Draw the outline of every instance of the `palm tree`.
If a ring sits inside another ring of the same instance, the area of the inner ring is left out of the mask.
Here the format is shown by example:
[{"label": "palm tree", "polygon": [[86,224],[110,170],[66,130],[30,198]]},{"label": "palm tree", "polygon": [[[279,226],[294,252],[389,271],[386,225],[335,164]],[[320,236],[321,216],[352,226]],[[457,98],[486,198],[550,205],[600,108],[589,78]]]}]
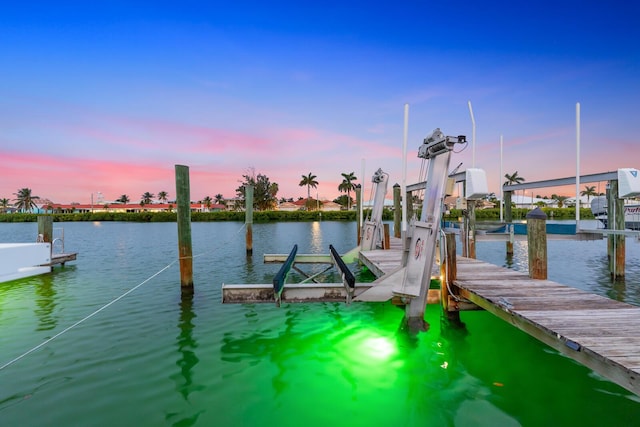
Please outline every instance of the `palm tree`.
[{"label": "palm tree", "polygon": [[145,192],[141,197],[141,205],[144,205],[151,204],[154,197],[154,195],[153,194],[149,192]]},{"label": "palm tree", "polygon": [[[518,175],[518,171],[515,171],[513,174],[509,175],[508,172],[505,176],[506,180],[503,185],[508,185],[519,184],[525,181],[526,180],[522,177]],[[524,189],[523,191],[523,197],[524,195]]]},{"label": "palm tree", "polygon": [[0,211],[4,214],[7,210],[9,206],[10,200],[6,198],[2,198],[1,200],[0,198]]},{"label": "palm tree", "polygon": [[215,195],[214,198],[216,204],[225,205],[226,207],[226,201],[224,200],[224,196],[220,193],[219,193]]},{"label": "palm tree", "polygon": [[347,192],[347,207],[349,211],[351,207],[351,201],[350,192],[355,189],[355,184],[352,182],[358,179],[354,174],[354,172],[349,173],[342,173],[343,179],[342,183],[337,187],[340,192]]},{"label": "palm tree", "polygon": [[525,181],[524,177],[518,176],[518,171],[517,171],[512,174],[513,175],[505,174],[506,182],[502,185],[508,185],[519,184]]},{"label": "palm tree", "polygon": [[123,193],[116,201],[121,203],[126,204],[130,202],[130,199],[128,195],[124,194]]},{"label": "palm tree", "polygon": [[18,192],[13,194],[17,197],[14,201],[16,202],[15,205],[18,210],[27,211],[32,211],[33,208],[37,207],[35,201],[40,200],[39,196],[32,196],[32,190],[28,188],[23,188],[16,191]]},{"label": "palm tree", "polygon": [[310,199],[310,187],[317,188],[318,183],[319,182],[314,179],[318,176],[311,174],[313,173],[309,172],[308,176],[302,175],[302,179],[299,184],[299,186],[307,186],[308,197],[307,198],[307,204],[309,203]]},{"label": "palm tree", "polygon": [[210,196],[206,196],[202,201],[202,202],[207,209],[210,209],[212,205],[213,200]]},{"label": "palm tree", "polygon": [[165,191],[160,191],[157,196],[158,200],[164,203],[166,203],[168,197],[168,193]]},{"label": "palm tree", "polygon": [[580,195],[583,196],[587,196],[587,203],[589,203],[591,195],[592,196],[597,196],[597,192],[595,190],[596,187],[594,186],[585,186],[585,190],[581,191]]},{"label": "palm tree", "polygon": [[557,202],[558,208],[562,208],[564,203],[568,198],[567,196],[560,196],[553,194],[551,198]]}]

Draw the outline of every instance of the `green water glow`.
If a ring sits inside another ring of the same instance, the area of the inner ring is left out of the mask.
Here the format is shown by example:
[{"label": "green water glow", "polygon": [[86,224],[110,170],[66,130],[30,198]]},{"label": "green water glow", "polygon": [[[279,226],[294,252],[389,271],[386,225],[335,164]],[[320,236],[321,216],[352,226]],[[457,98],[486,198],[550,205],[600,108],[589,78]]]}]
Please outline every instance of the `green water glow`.
[{"label": "green water glow", "polygon": [[[245,239],[237,233],[238,224],[194,224],[194,253],[212,253],[194,260],[195,295],[191,298],[180,295],[178,266],[174,266],[102,312],[0,372],[0,425],[5,426],[328,426],[570,426],[638,425],[640,405],[637,397],[486,312],[462,312],[463,329],[442,323],[439,306],[429,306],[426,315],[430,330],[413,336],[402,328],[403,311],[391,304],[284,304],[280,309],[271,304],[220,305],[220,283],[269,283],[278,266],[262,264],[261,253],[286,253],[295,241],[303,254],[332,244],[345,253],[355,238],[352,224],[335,223],[295,224],[254,224],[254,259],[241,256]],[[4,364],[104,305],[167,265],[176,257],[175,224],[72,224],[65,224],[66,246],[81,252],[78,261],[47,275],[0,284],[0,364]],[[7,241],[6,235],[31,234],[27,225],[0,226],[0,241]]]}]

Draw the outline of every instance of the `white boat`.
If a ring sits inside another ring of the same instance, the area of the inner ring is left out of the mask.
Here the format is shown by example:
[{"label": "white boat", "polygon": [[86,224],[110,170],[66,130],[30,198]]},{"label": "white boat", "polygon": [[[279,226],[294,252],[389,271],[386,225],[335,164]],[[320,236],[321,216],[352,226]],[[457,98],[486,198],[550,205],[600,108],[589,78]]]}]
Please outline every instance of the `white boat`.
[{"label": "white boat", "polygon": [[[625,220],[625,229],[640,230],[640,205],[636,202],[625,202],[624,206]],[[596,196],[591,202],[591,210],[595,218],[602,222],[607,229],[607,200],[606,196]]]},{"label": "white boat", "polygon": [[0,283],[47,273],[51,271],[51,243],[0,243]]}]

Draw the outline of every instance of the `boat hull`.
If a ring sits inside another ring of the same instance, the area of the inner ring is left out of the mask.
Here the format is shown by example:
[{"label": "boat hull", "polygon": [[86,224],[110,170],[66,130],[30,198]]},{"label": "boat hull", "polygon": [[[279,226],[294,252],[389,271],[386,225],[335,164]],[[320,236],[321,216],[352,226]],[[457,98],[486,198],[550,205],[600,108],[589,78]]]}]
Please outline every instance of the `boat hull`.
[{"label": "boat hull", "polygon": [[[640,204],[624,204],[625,222],[625,229],[640,231]],[[595,198],[591,203],[591,209],[595,219],[599,220],[604,226],[607,230],[608,228],[607,201],[605,196],[600,196]]]}]

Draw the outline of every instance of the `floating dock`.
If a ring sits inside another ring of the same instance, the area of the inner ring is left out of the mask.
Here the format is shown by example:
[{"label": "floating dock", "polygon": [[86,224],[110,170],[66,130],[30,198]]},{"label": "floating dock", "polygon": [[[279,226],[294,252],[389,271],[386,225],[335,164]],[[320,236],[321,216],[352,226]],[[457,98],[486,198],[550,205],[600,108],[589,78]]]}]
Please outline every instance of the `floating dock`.
[{"label": "floating dock", "polygon": [[[620,302],[547,280],[532,279],[525,273],[497,266],[473,259],[456,256],[457,278],[450,285],[458,290],[458,298],[472,303],[506,321],[553,348],[584,365],[601,375],[640,396],[640,307]],[[377,250],[360,253],[360,259],[375,275],[391,273],[400,265],[402,252],[394,249],[386,251]],[[450,298],[450,309],[457,310],[457,302]]]}]

